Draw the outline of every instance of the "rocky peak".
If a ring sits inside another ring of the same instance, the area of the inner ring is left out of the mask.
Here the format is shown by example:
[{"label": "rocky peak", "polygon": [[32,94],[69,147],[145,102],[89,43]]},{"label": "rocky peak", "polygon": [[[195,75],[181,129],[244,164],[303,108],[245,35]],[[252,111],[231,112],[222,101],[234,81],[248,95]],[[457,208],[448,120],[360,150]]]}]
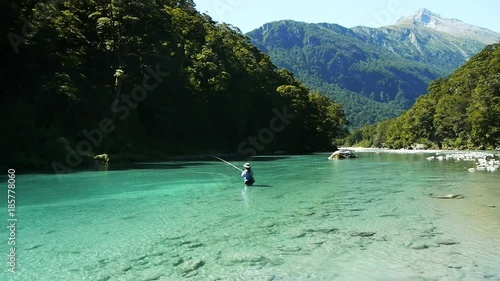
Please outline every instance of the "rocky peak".
[{"label": "rocky peak", "polygon": [[490,30],[465,23],[457,19],[451,19],[445,18],[426,9],[420,9],[413,14],[407,17],[403,17],[397,21],[396,26],[398,26],[412,29],[413,28],[426,27],[458,37],[477,40],[483,43],[488,44],[497,43],[500,39],[500,34],[494,32]]},{"label": "rocky peak", "polygon": [[456,23],[464,23],[459,20],[453,19],[446,19],[442,17],[438,14],[433,13],[427,9],[420,9],[413,14],[407,17],[403,17],[399,19],[396,25],[408,25],[421,26],[434,27],[442,25],[448,25]]}]

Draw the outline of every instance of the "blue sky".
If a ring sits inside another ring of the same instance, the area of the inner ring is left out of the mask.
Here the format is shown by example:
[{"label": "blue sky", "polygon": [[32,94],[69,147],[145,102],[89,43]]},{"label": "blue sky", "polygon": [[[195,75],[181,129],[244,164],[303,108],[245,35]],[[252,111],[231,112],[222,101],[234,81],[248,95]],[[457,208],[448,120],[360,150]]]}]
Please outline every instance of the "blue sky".
[{"label": "blue sky", "polygon": [[460,0],[450,1],[428,0],[349,0],[345,1],[311,0],[304,1],[290,0],[194,0],[198,10],[211,16],[215,21],[228,23],[240,28],[243,33],[253,30],[268,22],[286,19],[315,23],[321,22],[336,23],[348,28],[360,25],[374,27],[384,26],[394,24],[400,17],[409,15],[421,8],[425,8],[446,18],[455,18],[467,23],[487,28],[500,33],[500,1],[494,0],[477,0],[471,1]]}]

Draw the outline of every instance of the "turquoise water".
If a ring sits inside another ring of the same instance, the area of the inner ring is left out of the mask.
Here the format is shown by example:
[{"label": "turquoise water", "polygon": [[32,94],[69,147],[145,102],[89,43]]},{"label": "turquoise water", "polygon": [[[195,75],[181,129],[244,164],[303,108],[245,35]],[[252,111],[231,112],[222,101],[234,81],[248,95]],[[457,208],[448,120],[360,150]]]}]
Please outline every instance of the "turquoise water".
[{"label": "turquoise water", "polygon": [[[328,154],[304,156],[258,157],[251,161],[257,181],[254,187],[245,188],[237,170],[219,161],[184,161],[135,164],[115,171],[113,165],[101,167],[100,171],[85,171],[63,176],[61,182],[56,175],[18,175],[16,191],[16,243],[17,261],[15,274],[7,272],[7,230],[4,226],[0,236],[5,238],[0,246],[5,268],[0,275],[0,280],[486,280],[500,280],[500,172],[468,172],[474,163],[425,160],[430,154],[405,154],[369,152],[359,152],[356,160],[327,160]],[[433,197],[460,193],[464,199],[438,199]],[[240,167],[247,160],[232,162]],[[7,214],[6,200],[2,200],[2,207]]]}]

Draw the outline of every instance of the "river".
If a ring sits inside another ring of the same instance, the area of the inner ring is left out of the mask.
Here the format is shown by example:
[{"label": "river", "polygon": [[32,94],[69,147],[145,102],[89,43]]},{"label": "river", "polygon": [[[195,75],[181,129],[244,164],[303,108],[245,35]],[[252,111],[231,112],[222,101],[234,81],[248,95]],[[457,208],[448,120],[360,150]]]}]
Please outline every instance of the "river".
[{"label": "river", "polygon": [[[18,174],[16,180],[16,273],[7,272],[8,265],[0,275],[0,280],[486,280],[500,280],[500,170],[468,172],[475,163],[467,161],[426,159],[444,152],[399,153],[388,151],[360,151],[357,159],[327,161],[328,153],[303,156],[265,156],[231,162],[239,167],[250,160],[256,177],[255,186],[244,187],[238,171],[225,163],[210,159],[102,166],[94,170],[84,170],[60,176],[50,174]],[[8,229],[4,226],[1,233],[5,240],[0,246],[5,265],[9,258]],[[449,194],[461,196],[455,199],[438,199]],[[2,209],[7,213],[7,200],[2,200]],[[2,177],[2,183],[7,187],[7,177]]]}]

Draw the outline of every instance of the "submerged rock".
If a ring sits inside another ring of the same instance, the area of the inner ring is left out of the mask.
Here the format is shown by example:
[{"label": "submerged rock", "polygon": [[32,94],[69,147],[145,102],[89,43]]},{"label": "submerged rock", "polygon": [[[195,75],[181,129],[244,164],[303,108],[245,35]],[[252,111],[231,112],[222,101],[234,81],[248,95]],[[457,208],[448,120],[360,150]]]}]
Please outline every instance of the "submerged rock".
[{"label": "submerged rock", "polygon": [[432,198],[441,199],[463,199],[464,197],[463,195],[459,194],[449,194],[445,196],[434,196],[431,194],[430,194]]},{"label": "submerged rock", "polygon": [[451,239],[440,239],[436,240],[436,242],[438,245],[455,245],[460,243]]},{"label": "submerged rock", "polygon": [[311,244],[316,245],[314,246],[319,246],[325,244],[326,242],[325,240],[321,239],[314,239],[307,241]]},{"label": "submerged rock", "polygon": [[191,257],[187,257],[187,259],[185,260],[181,258],[177,259],[173,265],[176,267],[177,274],[178,274],[183,277],[186,278],[192,277],[198,274],[198,269],[204,266],[205,265],[205,261],[200,259],[194,259]]},{"label": "submerged rock", "polygon": [[25,250],[29,251],[27,250],[33,250],[44,246],[44,244],[37,244],[37,245],[30,247]]},{"label": "submerged rock", "polygon": [[408,247],[415,250],[421,250],[426,249],[432,247],[436,248],[440,246],[438,243],[436,243],[428,238],[415,238],[404,244]]},{"label": "submerged rock", "polygon": [[324,228],[310,229],[305,230],[310,233],[317,232],[326,234],[335,233],[339,230],[338,229],[333,227],[328,227]]},{"label": "submerged rock", "polygon": [[279,259],[274,259],[255,253],[231,253],[233,254],[225,255],[220,261],[221,264],[227,266],[235,266],[239,265],[248,266],[259,267],[263,267],[268,264],[277,265],[283,262]]},{"label": "submerged rock", "polygon": [[297,252],[301,251],[301,248],[298,246],[281,246],[276,248],[279,248],[277,249],[283,252]]},{"label": "submerged rock", "polygon": [[130,265],[129,265],[125,266],[125,267],[121,269],[121,271],[126,272],[130,271],[131,269],[132,271],[132,266]]},{"label": "submerged rock", "polygon": [[272,228],[276,226],[277,226],[274,222],[268,221],[270,222],[266,222],[262,223],[263,224],[259,227],[264,228]]},{"label": "submerged rock", "polygon": [[190,278],[196,276],[198,273],[198,271],[192,271],[182,274],[182,277],[186,278]]},{"label": "submerged rock", "polygon": [[185,261],[181,258],[178,258],[173,261],[173,266],[177,266],[183,263]]},{"label": "submerged rock", "polygon": [[261,255],[255,254],[235,254],[225,258],[223,263],[226,265],[236,265],[240,264],[253,266],[258,265],[264,265],[268,262],[267,258]]},{"label": "submerged rock", "polygon": [[311,216],[316,214],[316,212],[311,210],[309,211],[305,211],[300,213],[304,216]]},{"label": "submerged rock", "polygon": [[389,241],[389,238],[385,235],[381,236],[379,236],[374,238],[375,241]]},{"label": "submerged rock", "polygon": [[[198,259],[194,259],[196,260],[191,260],[185,263],[184,264],[181,268],[182,275],[185,277],[192,272],[196,270],[205,265],[205,261]],[[194,276],[193,274],[192,276]]]},{"label": "submerged rock", "polygon": [[297,231],[293,231],[288,234],[287,235],[288,238],[292,239],[301,238],[307,235],[308,234],[304,231],[300,230],[295,230]]},{"label": "submerged rock", "polygon": [[363,237],[371,237],[375,235],[377,233],[373,232],[354,232],[350,234],[353,237],[358,237],[356,236]]},{"label": "submerged rock", "polygon": [[420,250],[429,248],[430,247],[426,244],[422,242],[415,242],[417,243],[412,243],[410,246],[410,248],[417,250]]},{"label": "submerged rock", "polygon": [[201,243],[191,243],[193,244],[189,244],[188,247],[189,248],[191,249],[201,247],[205,245]]}]

